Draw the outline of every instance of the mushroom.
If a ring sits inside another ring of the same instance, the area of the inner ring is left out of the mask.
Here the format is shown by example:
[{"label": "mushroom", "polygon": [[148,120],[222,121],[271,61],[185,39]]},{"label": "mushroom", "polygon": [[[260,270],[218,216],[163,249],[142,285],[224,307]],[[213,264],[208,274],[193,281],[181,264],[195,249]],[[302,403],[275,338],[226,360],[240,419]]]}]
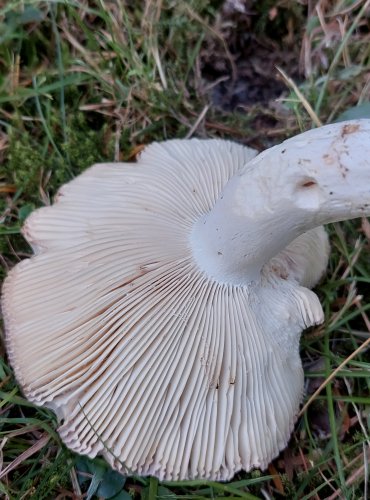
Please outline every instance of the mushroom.
[{"label": "mushroom", "polygon": [[301,330],[320,323],[325,319],[318,298],[310,289],[318,282],[327,265],[330,244],[322,224],[370,214],[370,120],[359,120],[330,125],[301,134],[257,155],[254,150],[223,140],[172,140],[147,146],[136,164],[109,163],[95,165],[60,189],[54,205],[37,210],[28,217],[22,232],[36,255],[16,265],[5,281],[2,301],[9,358],[24,394],[33,403],[53,409],[61,423],[59,433],[66,446],[77,452],[93,457],[101,453],[112,467],[123,473],[153,475],[163,480],[202,478],[227,481],[240,469],[263,468],[286,446],[295,422],[303,394],[303,373],[299,352]]}]

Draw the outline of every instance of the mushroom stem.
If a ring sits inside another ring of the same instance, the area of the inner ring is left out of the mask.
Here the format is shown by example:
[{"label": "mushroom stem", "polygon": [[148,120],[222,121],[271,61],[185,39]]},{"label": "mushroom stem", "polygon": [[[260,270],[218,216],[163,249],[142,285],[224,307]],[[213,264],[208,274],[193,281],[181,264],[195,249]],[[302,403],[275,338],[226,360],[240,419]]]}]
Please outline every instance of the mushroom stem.
[{"label": "mushroom stem", "polygon": [[236,284],[244,284],[258,279],[263,266],[301,234],[315,227],[332,222],[370,215],[370,120],[358,120],[329,125],[303,133],[263,152],[246,164],[242,171],[230,179],[212,210],[196,222],[190,237],[194,256],[200,268],[215,279]]}]

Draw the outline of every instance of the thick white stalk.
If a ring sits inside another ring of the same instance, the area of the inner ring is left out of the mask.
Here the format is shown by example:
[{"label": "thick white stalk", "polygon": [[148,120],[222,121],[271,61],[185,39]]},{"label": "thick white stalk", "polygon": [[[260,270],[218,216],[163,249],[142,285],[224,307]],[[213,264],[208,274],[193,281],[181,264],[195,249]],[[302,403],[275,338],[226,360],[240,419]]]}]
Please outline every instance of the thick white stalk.
[{"label": "thick white stalk", "polygon": [[240,173],[230,179],[213,209],[195,224],[191,238],[193,252],[200,268],[217,280],[242,284],[258,279],[262,266],[302,233],[320,225],[370,214],[370,120],[358,120],[330,125],[301,134],[261,153],[244,167]]}]

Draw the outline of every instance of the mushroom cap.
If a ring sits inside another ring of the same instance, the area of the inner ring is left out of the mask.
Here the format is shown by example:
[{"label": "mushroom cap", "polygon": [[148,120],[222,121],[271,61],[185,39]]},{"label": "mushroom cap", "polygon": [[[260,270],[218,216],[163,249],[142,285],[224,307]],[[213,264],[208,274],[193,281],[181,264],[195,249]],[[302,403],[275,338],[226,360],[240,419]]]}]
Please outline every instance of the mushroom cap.
[{"label": "mushroom cap", "polygon": [[264,468],[286,445],[294,424],[303,392],[303,374],[299,353],[299,337],[302,329],[323,321],[322,309],[315,294],[304,287],[314,285],[326,267],[328,252],[327,236],[322,228],[313,229],[298,238],[264,267],[260,280],[239,285],[217,282],[199,268],[191,252],[190,235],[194,222],[211,210],[228,180],[256,155],[255,151],[228,141],[191,139],[155,143],[146,148],[136,164],[100,164],[94,166],[60,189],[53,206],[37,209],[26,221],[23,232],[36,255],[16,265],[4,283],[2,301],[9,358],[25,396],[36,404],[45,406],[55,411],[61,423],[58,431],[66,445],[74,451],[93,457],[101,453],[112,466],[123,473],[156,476],[163,480],[201,478],[227,481],[240,469]]}]

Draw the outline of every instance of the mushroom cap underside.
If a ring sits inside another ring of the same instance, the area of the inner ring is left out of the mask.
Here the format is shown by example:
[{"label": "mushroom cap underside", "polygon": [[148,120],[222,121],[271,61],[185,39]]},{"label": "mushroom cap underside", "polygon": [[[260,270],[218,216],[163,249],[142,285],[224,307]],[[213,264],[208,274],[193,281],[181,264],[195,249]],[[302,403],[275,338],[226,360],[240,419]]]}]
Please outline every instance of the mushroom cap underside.
[{"label": "mushroom cap underside", "polygon": [[[259,283],[236,286],[211,280],[195,265],[188,238],[194,221],[211,209],[226,182],[256,154],[253,150],[227,141],[211,140],[173,141],[152,144],[142,153],[137,164],[103,164],[94,166],[59,190],[54,206],[38,209],[27,219],[23,232],[36,255],[20,263],[11,271],[4,284],[2,301],[9,358],[26,397],[35,403],[54,409],[61,422],[59,432],[66,445],[77,452],[93,457],[101,453],[113,467],[122,472],[156,476],[168,480],[199,478],[228,480],[240,469],[265,468],[286,444],[295,421],[303,389],[303,376],[299,353],[299,335],[303,328],[322,322],[322,311],[316,295],[296,282],[306,274],[290,277],[277,272],[264,272]],[[310,255],[318,236],[327,245],[325,233],[319,228],[302,237],[299,251]]]}]

